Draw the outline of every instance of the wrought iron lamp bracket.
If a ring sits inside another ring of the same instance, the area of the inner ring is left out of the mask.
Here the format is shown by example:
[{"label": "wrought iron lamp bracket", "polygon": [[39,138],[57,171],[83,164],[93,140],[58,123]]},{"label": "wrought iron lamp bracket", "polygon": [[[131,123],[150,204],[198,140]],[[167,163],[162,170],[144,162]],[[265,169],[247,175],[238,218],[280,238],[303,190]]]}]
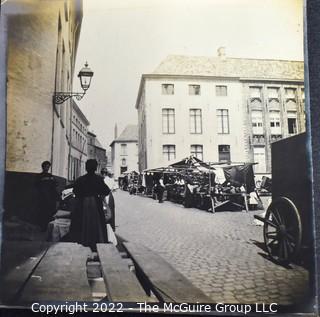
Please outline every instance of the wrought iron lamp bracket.
[{"label": "wrought iron lamp bracket", "polygon": [[75,97],[78,101],[82,99],[85,94],[85,92],[81,93],[72,93],[58,92],[54,94],[53,99],[54,103],[57,104],[61,104],[72,97]]}]

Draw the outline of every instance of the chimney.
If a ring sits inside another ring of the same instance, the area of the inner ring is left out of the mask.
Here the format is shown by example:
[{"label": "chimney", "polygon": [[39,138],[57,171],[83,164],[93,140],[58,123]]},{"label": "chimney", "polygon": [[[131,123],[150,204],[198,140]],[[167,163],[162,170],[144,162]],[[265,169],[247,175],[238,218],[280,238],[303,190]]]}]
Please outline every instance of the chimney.
[{"label": "chimney", "polygon": [[115,124],[114,131],[114,139],[117,139],[118,135],[118,131],[117,124]]},{"label": "chimney", "polygon": [[223,60],[227,59],[226,58],[226,48],[224,47],[219,47],[217,51],[218,55],[219,58]]}]

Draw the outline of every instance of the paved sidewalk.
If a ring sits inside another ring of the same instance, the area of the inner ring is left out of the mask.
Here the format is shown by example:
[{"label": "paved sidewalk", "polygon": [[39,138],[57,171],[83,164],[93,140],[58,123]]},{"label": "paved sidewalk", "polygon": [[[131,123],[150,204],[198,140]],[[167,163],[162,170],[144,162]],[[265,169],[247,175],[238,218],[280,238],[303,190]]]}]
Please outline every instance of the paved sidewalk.
[{"label": "paved sidewalk", "polygon": [[157,252],[216,302],[233,303],[254,303],[258,302],[286,304],[299,303],[307,293],[308,285],[308,272],[303,268],[296,265],[286,268],[273,263],[265,257],[265,253],[261,247],[263,243],[262,227],[256,226],[253,222],[254,212],[222,212],[213,214],[196,209],[187,209],[180,205],[165,201],[162,205],[150,198],[137,196],[119,190],[115,193],[117,233],[128,241],[141,243]]}]

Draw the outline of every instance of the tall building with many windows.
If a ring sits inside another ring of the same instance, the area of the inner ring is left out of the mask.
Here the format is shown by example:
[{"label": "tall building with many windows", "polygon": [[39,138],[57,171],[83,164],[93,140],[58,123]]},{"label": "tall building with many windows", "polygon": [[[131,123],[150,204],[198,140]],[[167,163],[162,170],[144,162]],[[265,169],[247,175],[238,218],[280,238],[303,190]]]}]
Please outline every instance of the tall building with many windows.
[{"label": "tall building with many windows", "polygon": [[191,154],[207,162],[256,162],[255,173],[267,174],[271,173],[271,163],[270,144],[274,141],[305,131],[303,72],[303,62],[294,61],[230,58],[226,56],[224,48],[219,48],[217,57],[168,56],[153,73],[142,75],[136,105],[138,111],[139,133],[139,170],[167,165]]},{"label": "tall building with many windows", "polygon": [[69,150],[69,157],[68,180],[71,182],[75,180],[80,176],[85,174],[85,163],[88,158],[88,146],[87,142],[88,136],[87,137],[88,132],[89,122],[86,117],[78,106],[74,100],[71,101],[72,106],[71,123],[71,127],[69,139],[71,140]]}]

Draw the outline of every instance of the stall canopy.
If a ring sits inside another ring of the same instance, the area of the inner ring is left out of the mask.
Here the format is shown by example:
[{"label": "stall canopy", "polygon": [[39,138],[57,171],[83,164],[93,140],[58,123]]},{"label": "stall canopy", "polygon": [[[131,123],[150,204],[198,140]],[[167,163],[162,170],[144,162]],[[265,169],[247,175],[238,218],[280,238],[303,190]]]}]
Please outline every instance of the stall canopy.
[{"label": "stall canopy", "polygon": [[210,170],[214,170],[214,168],[212,167],[210,167],[210,165],[202,161],[194,156],[190,156],[185,158],[180,161],[177,162],[170,165],[168,166],[178,169],[196,169],[203,172],[209,172]]},{"label": "stall canopy", "polygon": [[123,175],[130,175],[128,174],[138,175],[139,173],[134,170],[132,171],[127,171],[122,174]]},{"label": "stall canopy", "polygon": [[238,164],[234,164],[236,165],[231,164],[225,165],[218,165],[219,167],[223,169],[224,174],[226,182],[229,183],[234,186],[240,186],[243,184],[247,185],[246,186],[247,192],[251,192],[254,191],[255,187],[254,174],[253,169],[253,165],[256,163],[242,163]]},{"label": "stall canopy", "polygon": [[186,171],[202,173],[209,173],[213,176],[213,180],[217,183],[229,183],[234,186],[239,187],[244,184],[246,185],[247,192],[254,191],[255,187],[253,167],[254,163],[220,163],[204,162],[194,156],[190,156],[172,164],[167,167],[161,167],[142,171],[147,174],[150,173],[154,174],[179,173]]}]

